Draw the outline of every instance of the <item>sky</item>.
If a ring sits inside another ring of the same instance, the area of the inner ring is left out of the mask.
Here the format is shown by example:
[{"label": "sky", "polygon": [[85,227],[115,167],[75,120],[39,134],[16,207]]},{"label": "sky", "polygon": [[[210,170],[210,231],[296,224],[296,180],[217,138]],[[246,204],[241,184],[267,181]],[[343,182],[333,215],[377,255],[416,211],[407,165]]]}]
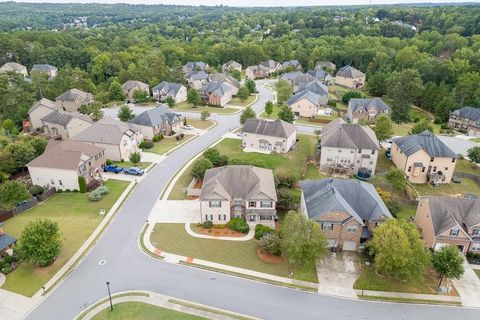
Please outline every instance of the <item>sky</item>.
[{"label": "sky", "polygon": [[[284,6],[311,6],[334,5],[368,5],[369,3],[378,5],[385,4],[408,3],[450,3],[473,2],[480,2],[480,0],[411,0],[261,0],[263,1],[255,0],[17,0],[17,2],[29,2],[40,3],[44,2],[65,3],[119,3],[142,4],[164,4],[187,5],[206,5],[211,6],[218,5],[222,5],[242,7],[248,7],[261,6],[265,7]],[[1,3],[6,0],[0,0]]]}]

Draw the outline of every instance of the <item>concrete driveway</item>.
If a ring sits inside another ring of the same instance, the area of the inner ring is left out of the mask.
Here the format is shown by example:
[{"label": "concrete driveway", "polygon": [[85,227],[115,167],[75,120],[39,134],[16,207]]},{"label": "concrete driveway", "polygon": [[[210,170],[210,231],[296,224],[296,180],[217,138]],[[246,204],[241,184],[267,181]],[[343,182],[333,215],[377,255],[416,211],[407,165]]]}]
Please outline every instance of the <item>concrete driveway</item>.
[{"label": "concrete driveway", "polygon": [[469,149],[476,146],[479,146],[480,144],[457,137],[454,137],[437,135],[438,138],[445,144],[454,152],[461,155],[466,156]]},{"label": "concrete driveway", "polygon": [[353,288],[353,284],[354,284],[359,275],[358,258],[356,252],[344,252],[346,251],[338,253],[329,253],[323,260],[318,263],[317,268],[319,283],[319,287],[318,292],[320,293],[350,298],[358,298]]},{"label": "concrete driveway", "polygon": [[461,298],[462,304],[465,307],[480,307],[480,280],[477,276],[473,269],[470,265],[465,258],[464,264],[465,272],[461,279],[456,280],[452,280],[455,287]]},{"label": "concrete driveway", "polygon": [[148,219],[150,223],[195,223],[200,222],[200,204],[198,200],[158,200],[152,210]]}]

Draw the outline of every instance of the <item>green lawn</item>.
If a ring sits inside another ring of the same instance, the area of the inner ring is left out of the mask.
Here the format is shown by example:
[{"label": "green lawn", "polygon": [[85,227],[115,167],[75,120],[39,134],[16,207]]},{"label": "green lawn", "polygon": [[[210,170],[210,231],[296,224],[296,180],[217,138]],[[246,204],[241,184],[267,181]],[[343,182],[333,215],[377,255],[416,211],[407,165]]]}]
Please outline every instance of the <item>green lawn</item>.
[{"label": "green lawn", "polygon": [[402,204],[400,212],[396,213],[397,219],[404,219],[409,220],[411,216],[412,217],[415,217],[417,208],[417,205],[408,205]]},{"label": "green lawn", "polygon": [[474,269],[474,271],[480,280],[480,269]]},{"label": "green lawn", "polygon": [[308,164],[307,167],[305,177],[305,179],[309,179],[313,180],[317,179],[321,179],[327,177],[322,173],[321,173],[318,166],[313,164]]},{"label": "green lawn", "polygon": [[[156,224],[151,236],[151,240],[154,246],[163,251],[180,255],[214,262],[284,277],[288,277],[292,270],[287,262],[279,264],[270,264],[263,261],[256,254],[257,245],[255,240],[243,241],[229,241],[210,239],[202,239],[189,236],[186,232],[183,224]],[[294,270],[295,279],[313,282],[318,282],[315,266],[307,270]]]},{"label": "green lawn", "polygon": [[278,107],[274,105],[272,114],[270,115],[266,115],[268,114],[264,111],[261,113],[259,115],[260,118],[271,120],[274,120],[278,118],[278,112],[280,111],[280,107]]},{"label": "green lawn", "polygon": [[210,120],[203,121],[199,119],[195,119],[187,118],[187,124],[190,125],[191,125],[198,129],[202,130],[206,130],[213,126],[215,123],[214,121]]},{"label": "green lawn", "polygon": [[114,309],[112,312],[109,307],[100,312],[91,319],[96,320],[145,320],[154,319],[177,320],[197,320],[208,319],[202,317],[189,314],[145,303],[139,302],[123,302],[121,303],[114,304]]},{"label": "green lawn", "polygon": [[176,141],[175,136],[167,137],[166,136],[163,140],[154,143],[154,147],[149,149],[146,149],[145,152],[150,152],[162,155],[176,147],[186,143],[196,137],[196,135],[192,134],[185,134],[184,139],[180,141]]},{"label": "green lawn", "polygon": [[472,193],[480,195],[480,187],[477,183],[470,179],[461,177],[461,183],[457,184],[457,183],[442,184],[436,188],[429,184],[416,184],[414,185],[416,189],[420,195],[443,195],[458,196],[462,196],[466,193]]},{"label": "green lawn", "polygon": [[471,141],[475,143],[480,143],[480,138],[478,137],[476,138],[470,138],[469,141]]},{"label": "green lawn", "polygon": [[239,111],[238,109],[234,108],[227,107],[221,108],[223,107],[202,106],[193,107],[193,105],[187,102],[183,102],[175,105],[172,109],[173,110],[188,112],[200,112],[204,110],[208,110],[210,113],[214,113],[229,114]]},{"label": "green lawn", "polygon": [[243,100],[237,97],[233,98],[231,102],[227,103],[230,105],[245,107],[249,105],[255,101],[256,97],[256,95],[250,95],[247,99]]},{"label": "green lawn", "polygon": [[480,175],[480,167],[467,160],[463,159],[457,159],[457,162],[455,166],[455,172],[462,172],[469,173],[473,174]]},{"label": "green lawn", "polygon": [[188,185],[189,185],[193,178],[191,174],[192,166],[193,168],[193,162],[189,167],[188,166],[182,175],[181,175],[173,187],[168,197],[168,200],[185,200],[186,196],[186,189]]},{"label": "green lawn", "polygon": [[101,200],[97,202],[92,202],[88,200],[88,195],[79,193],[58,193],[39,205],[29,210],[6,221],[4,227],[6,233],[12,235],[18,239],[27,224],[37,218],[48,218],[58,223],[62,233],[63,243],[63,248],[55,263],[50,266],[43,268],[37,267],[28,263],[23,263],[14,271],[7,275],[6,283],[1,288],[27,296],[31,296],[37,291],[68,261],[87,239],[99,224],[103,217],[98,214],[101,209],[105,209],[106,213],[110,209],[125,189],[130,182],[109,179],[105,184],[109,187],[110,193]]},{"label": "green lawn", "polygon": [[145,169],[146,168],[152,163],[150,162],[141,162],[138,164],[134,164],[130,161],[123,161],[125,162],[118,161],[114,161],[112,162],[120,167],[122,167],[127,168],[135,166],[138,167]]}]

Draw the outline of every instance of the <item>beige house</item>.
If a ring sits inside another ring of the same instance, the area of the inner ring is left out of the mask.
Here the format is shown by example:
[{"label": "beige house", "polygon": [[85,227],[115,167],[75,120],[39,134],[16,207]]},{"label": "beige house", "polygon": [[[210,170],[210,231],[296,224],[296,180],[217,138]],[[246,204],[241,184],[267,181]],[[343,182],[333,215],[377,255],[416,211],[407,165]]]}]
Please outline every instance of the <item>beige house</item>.
[{"label": "beige house", "polygon": [[446,245],[456,245],[465,255],[468,251],[475,253],[480,253],[480,199],[473,199],[457,198],[445,196],[426,196],[420,198],[415,218],[415,222],[421,231],[423,240],[427,247],[437,250]]},{"label": "beige house", "polygon": [[140,81],[134,80],[129,80],[124,83],[121,86],[127,99],[131,101],[135,100],[134,99],[134,95],[135,91],[143,91],[147,93],[149,97],[150,95],[149,85]]},{"label": "beige house", "polygon": [[366,79],[366,75],[362,72],[355,68],[350,66],[344,66],[337,72],[335,80],[337,85],[343,86],[352,89],[362,89],[365,84]]},{"label": "beige house", "polygon": [[138,126],[134,124],[122,122],[121,121],[109,118],[104,118],[96,122],[87,130],[85,130],[72,137],[72,140],[79,141],[104,148],[105,152],[105,158],[114,161],[129,160],[130,154],[140,152],[139,145],[143,140],[143,136],[142,132]]},{"label": "beige house", "polygon": [[52,79],[56,77],[58,73],[58,68],[54,66],[47,64],[35,64],[32,66],[31,73],[39,72],[37,73],[44,73],[49,77],[47,78]]},{"label": "beige house", "polygon": [[309,74],[304,73],[300,71],[296,71],[292,72],[284,73],[280,78],[280,79],[288,81],[292,87],[293,91],[293,93],[297,93],[301,88],[303,84],[304,85],[310,82],[315,80],[315,78]]},{"label": "beige house", "polygon": [[268,77],[271,73],[270,69],[267,68],[260,65],[256,65],[254,66],[250,66],[245,69],[245,73],[246,79],[251,80],[259,79]]},{"label": "beige house", "polygon": [[365,120],[372,121],[379,116],[389,114],[390,110],[390,106],[385,103],[381,98],[376,97],[371,99],[359,98],[353,98],[349,100],[347,114],[347,119],[353,123],[356,123],[360,120]]},{"label": "beige house", "polygon": [[392,216],[373,185],[368,183],[353,179],[329,179],[301,181],[302,192],[301,197],[301,212],[308,218],[315,221],[319,224],[327,239],[330,247],[339,248],[346,250],[358,250],[362,243],[370,239],[373,231],[376,227],[387,219],[392,218]]},{"label": "beige house", "polygon": [[242,64],[239,63],[235,61],[231,60],[222,65],[222,70],[223,72],[227,72],[235,70],[241,72],[242,68]]},{"label": "beige house", "polygon": [[67,112],[60,110],[55,110],[41,119],[43,126],[43,132],[52,138],[68,139],[87,129],[92,125],[93,121],[86,115],[81,114],[77,112]]},{"label": "beige house", "polygon": [[242,144],[245,149],[252,150],[256,150],[260,152],[267,152],[286,153],[295,147],[296,139],[296,129],[295,125],[289,123],[279,119],[272,121],[257,119],[247,119],[242,130]]},{"label": "beige house", "polygon": [[61,141],[50,139],[43,154],[36,158],[26,165],[31,177],[32,183],[44,187],[54,187],[58,190],[64,190],[68,189],[73,190],[79,190],[79,185],[78,178],[83,176],[87,185],[95,179],[101,179],[102,167],[106,161],[104,148],[81,142],[69,140]]},{"label": "beige house", "polygon": [[480,137],[480,109],[475,107],[464,107],[462,108],[451,112],[449,119],[449,126],[454,129],[465,133],[470,136],[476,137]]},{"label": "beige house", "polygon": [[196,90],[200,90],[204,85],[208,83],[208,74],[204,71],[193,71],[186,74],[185,77],[189,87],[194,89]]},{"label": "beige house", "polygon": [[402,170],[405,174],[410,182],[415,183],[431,183],[435,184],[444,183],[450,183],[454,172],[457,155],[432,133],[427,130],[419,134],[402,137],[394,139],[392,144],[391,151],[392,160],[396,167]]},{"label": "beige house", "polygon": [[70,112],[78,111],[82,105],[88,105],[94,102],[94,98],[93,94],[85,92],[81,90],[75,89],[70,89],[65,92],[56,98],[56,102],[59,107],[64,110]]},{"label": "beige house", "polygon": [[181,117],[176,114],[178,113],[170,112],[164,106],[160,106],[155,108],[147,110],[138,115],[133,119],[128,122],[134,124],[141,129],[144,139],[152,140],[154,136],[161,134],[165,135],[169,135],[173,132],[178,132],[181,128],[183,123]]},{"label": "beige house", "polygon": [[28,72],[26,67],[22,65],[15,62],[7,62],[1,67],[0,68],[0,73],[14,72],[23,75],[24,77],[28,77]]},{"label": "beige house", "polygon": [[241,217],[246,220],[250,225],[261,224],[273,227],[275,225],[276,213],[275,209],[277,198],[273,174],[271,170],[257,167],[242,165],[230,165],[226,166],[208,169],[205,173],[200,195],[200,201],[201,221],[211,221],[215,224],[225,224],[232,218],[237,217]]},{"label": "beige house", "polygon": [[322,171],[334,174],[337,173],[349,175],[358,173],[360,169],[364,172],[368,172],[373,177],[376,167],[378,155],[380,148],[379,142],[375,134],[371,128],[367,126],[361,126],[357,124],[347,124],[343,119],[337,118],[329,123],[323,128],[321,136],[321,144],[320,167]]},{"label": "beige house", "polygon": [[315,66],[315,70],[327,70],[333,72],[335,71],[336,67],[337,66],[333,63],[329,61],[318,61]]},{"label": "beige house", "polygon": [[319,114],[320,108],[320,96],[310,91],[305,89],[306,90],[301,91],[289,98],[287,102],[288,106],[292,109],[293,113],[297,116],[308,118],[312,118]]},{"label": "beige house", "polygon": [[185,73],[199,71],[206,71],[209,67],[209,65],[207,63],[199,61],[195,62],[187,62],[182,68],[183,72]]},{"label": "beige house", "polygon": [[218,106],[223,107],[229,103],[232,99],[232,91],[230,87],[224,83],[220,82],[213,81],[207,83],[199,90],[199,94],[203,102],[210,105]]},{"label": "beige house", "polygon": [[209,77],[209,81],[212,82],[218,82],[222,83],[226,85],[230,88],[231,91],[233,96],[236,96],[241,86],[239,81],[234,78],[231,76],[225,73],[217,73],[215,74],[210,74]]},{"label": "beige house", "polygon": [[158,101],[166,101],[167,97],[172,97],[175,101],[175,103],[179,103],[187,101],[187,88],[183,84],[177,83],[172,83],[163,81],[152,89],[153,97],[155,99]]},{"label": "beige house", "polygon": [[42,99],[36,102],[29,110],[29,116],[32,130],[34,131],[39,130],[43,128],[43,124],[41,119],[54,111],[56,111],[59,109],[58,105],[54,102],[46,98],[42,98]]}]

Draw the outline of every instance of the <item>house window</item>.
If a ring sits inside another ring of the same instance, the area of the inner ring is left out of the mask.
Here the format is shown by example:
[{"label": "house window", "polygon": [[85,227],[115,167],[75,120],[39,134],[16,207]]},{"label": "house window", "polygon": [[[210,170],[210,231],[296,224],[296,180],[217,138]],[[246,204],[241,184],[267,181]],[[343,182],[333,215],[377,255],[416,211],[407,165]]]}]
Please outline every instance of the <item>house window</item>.
[{"label": "house window", "polygon": [[425,172],[426,167],[422,167],[422,173]]},{"label": "house window", "polygon": [[471,250],[474,251],[480,251],[480,243],[472,243]]},{"label": "house window", "polygon": [[206,214],[205,217],[205,221],[213,221],[213,215],[211,214]]},{"label": "house window", "polygon": [[221,201],[209,201],[209,207],[212,208],[220,208],[221,206]]},{"label": "house window", "polygon": [[451,229],[450,232],[450,236],[458,236],[459,232],[459,228],[457,227],[455,227]]},{"label": "house window", "polygon": [[480,235],[480,229],[473,229],[472,231],[472,235],[475,236],[476,236]]},{"label": "house window", "polygon": [[327,162],[332,162],[334,160],[331,158],[327,158]]},{"label": "house window", "polygon": [[339,149],[338,152],[339,153],[341,153],[343,151]]},{"label": "house window", "polygon": [[372,150],[371,154],[374,155],[375,154],[375,150]]},{"label": "house window", "polygon": [[256,201],[249,201],[249,207],[251,208],[255,208],[256,206]]},{"label": "house window", "polygon": [[357,231],[357,227],[355,226],[348,226],[347,228],[347,232],[352,233],[358,232]]},{"label": "house window", "polygon": [[359,149],[358,152],[361,153],[362,153],[362,149]]},{"label": "house window", "polygon": [[434,157],[431,157],[430,161],[433,162],[434,161]]},{"label": "house window", "polygon": [[226,214],[219,214],[218,216],[218,220],[221,221],[226,221]]},{"label": "house window", "polygon": [[54,181],[55,180],[51,179],[51,184],[54,185]]},{"label": "house window", "polygon": [[321,229],[324,230],[333,230],[333,223],[322,223],[321,225]]},{"label": "house window", "polygon": [[411,172],[412,167],[410,165],[408,168],[408,172]]},{"label": "house window", "polygon": [[272,208],[272,202],[270,201],[261,201],[260,203],[260,207],[263,208]]},{"label": "house window", "polygon": [[433,172],[436,172],[437,168],[435,165],[433,168]]},{"label": "house window", "polygon": [[63,186],[63,184],[62,180],[59,180],[59,185],[62,186]]}]

